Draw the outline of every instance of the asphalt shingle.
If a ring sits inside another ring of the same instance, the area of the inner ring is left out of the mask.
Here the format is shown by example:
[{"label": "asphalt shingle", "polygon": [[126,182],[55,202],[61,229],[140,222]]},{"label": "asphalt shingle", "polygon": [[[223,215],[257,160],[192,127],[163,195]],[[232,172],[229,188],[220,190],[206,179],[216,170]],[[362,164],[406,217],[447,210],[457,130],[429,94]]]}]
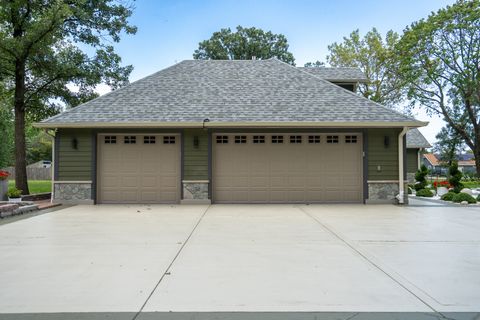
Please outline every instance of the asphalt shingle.
[{"label": "asphalt shingle", "polygon": [[341,67],[300,67],[301,70],[305,71],[323,79],[327,80],[331,82],[368,82],[368,79],[365,75],[359,68]]},{"label": "asphalt shingle", "polygon": [[427,140],[421,133],[418,129],[411,129],[407,132],[406,136],[407,144],[407,148],[430,148],[431,146],[429,142]]},{"label": "asphalt shingle", "polygon": [[132,83],[129,85],[43,121],[41,125],[54,127],[60,124],[87,124],[168,123],[198,123],[207,118],[213,123],[230,123],[247,122],[252,123],[273,122],[354,123],[363,122],[384,123],[388,126],[391,122],[424,125],[423,123],[357,95],[309,73],[275,59],[250,61],[240,60],[231,61],[219,60],[186,60]]}]

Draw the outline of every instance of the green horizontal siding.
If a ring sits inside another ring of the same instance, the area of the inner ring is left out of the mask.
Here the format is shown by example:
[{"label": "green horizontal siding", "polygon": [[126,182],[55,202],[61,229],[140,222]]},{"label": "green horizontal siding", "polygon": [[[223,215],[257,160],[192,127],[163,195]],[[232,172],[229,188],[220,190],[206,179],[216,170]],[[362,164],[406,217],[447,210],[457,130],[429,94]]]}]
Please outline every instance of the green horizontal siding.
[{"label": "green horizontal siding", "polygon": [[[397,129],[368,129],[368,180],[398,180],[398,136],[401,130]],[[388,148],[384,142],[387,136],[389,140]],[[379,172],[378,166],[382,167]]]},{"label": "green horizontal siding", "polygon": [[[184,158],[184,173],[183,180],[208,180],[208,135],[207,131],[200,129],[190,129],[184,131],[183,140],[184,148],[183,152]],[[199,143],[198,147],[194,147],[194,138],[198,136]]]},{"label": "green horizontal siding", "polygon": [[[82,129],[62,129],[57,132],[59,139],[59,144],[56,146],[58,154],[58,163],[54,165],[58,166],[58,175],[57,180],[62,181],[89,181],[93,180],[92,173],[92,136],[90,130]],[[72,143],[73,139],[78,140],[77,149],[74,149]]]},{"label": "green horizontal siding", "polygon": [[407,172],[410,173],[415,173],[418,169],[418,149],[407,149]]}]

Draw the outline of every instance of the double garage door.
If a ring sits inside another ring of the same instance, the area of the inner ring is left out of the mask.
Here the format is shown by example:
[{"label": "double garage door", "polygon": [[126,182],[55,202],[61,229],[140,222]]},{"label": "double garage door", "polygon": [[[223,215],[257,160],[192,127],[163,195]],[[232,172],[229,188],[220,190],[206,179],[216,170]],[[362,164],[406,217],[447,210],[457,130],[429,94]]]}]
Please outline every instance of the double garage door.
[{"label": "double garage door", "polygon": [[98,136],[97,181],[97,199],[99,203],[177,203],[180,199],[180,136],[171,134],[166,135],[156,134],[110,134]]},{"label": "double garage door", "polygon": [[[265,134],[224,133],[212,135],[212,200],[216,203],[263,203],[362,202],[362,135],[357,133],[339,134]],[[176,203],[180,202],[181,172],[181,150],[180,135],[170,134],[103,134],[98,136],[97,177],[97,199],[99,203]]]},{"label": "double garage door", "polygon": [[213,200],[217,203],[273,203],[338,202],[362,202],[362,135],[353,133],[351,134],[218,134],[213,136]]}]

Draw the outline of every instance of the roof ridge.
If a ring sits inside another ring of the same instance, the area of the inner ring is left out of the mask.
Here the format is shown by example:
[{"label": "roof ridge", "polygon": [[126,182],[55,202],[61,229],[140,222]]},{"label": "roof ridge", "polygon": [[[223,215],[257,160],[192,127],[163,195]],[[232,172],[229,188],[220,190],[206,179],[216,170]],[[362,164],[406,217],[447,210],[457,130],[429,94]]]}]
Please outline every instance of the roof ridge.
[{"label": "roof ridge", "polygon": [[280,62],[288,66],[293,68],[293,69],[308,75],[327,84],[343,90],[346,92],[344,93],[350,94],[358,98],[367,100],[372,103],[384,109],[393,113],[395,113],[404,117],[409,120],[412,120],[420,122],[422,122],[412,117],[409,117],[402,113],[382,105],[372,100],[368,99],[353,92],[342,88],[332,83],[313,74],[300,69],[297,67],[292,66],[282,61],[278,60]]}]

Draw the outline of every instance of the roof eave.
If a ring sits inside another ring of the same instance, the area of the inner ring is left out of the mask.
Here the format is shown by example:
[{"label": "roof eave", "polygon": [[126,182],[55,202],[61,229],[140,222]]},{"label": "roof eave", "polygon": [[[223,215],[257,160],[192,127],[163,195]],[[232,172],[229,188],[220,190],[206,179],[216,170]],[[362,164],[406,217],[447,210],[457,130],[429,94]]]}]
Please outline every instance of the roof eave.
[{"label": "roof eave", "polygon": [[428,125],[428,122],[416,121],[394,122],[304,122],[219,122],[212,121],[208,122],[83,122],[65,123],[45,122],[35,123],[33,127],[50,129],[57,128],[287,128],[303,128],[307,127],[312,128],[379,128],[404,127],[416,128]]}]

